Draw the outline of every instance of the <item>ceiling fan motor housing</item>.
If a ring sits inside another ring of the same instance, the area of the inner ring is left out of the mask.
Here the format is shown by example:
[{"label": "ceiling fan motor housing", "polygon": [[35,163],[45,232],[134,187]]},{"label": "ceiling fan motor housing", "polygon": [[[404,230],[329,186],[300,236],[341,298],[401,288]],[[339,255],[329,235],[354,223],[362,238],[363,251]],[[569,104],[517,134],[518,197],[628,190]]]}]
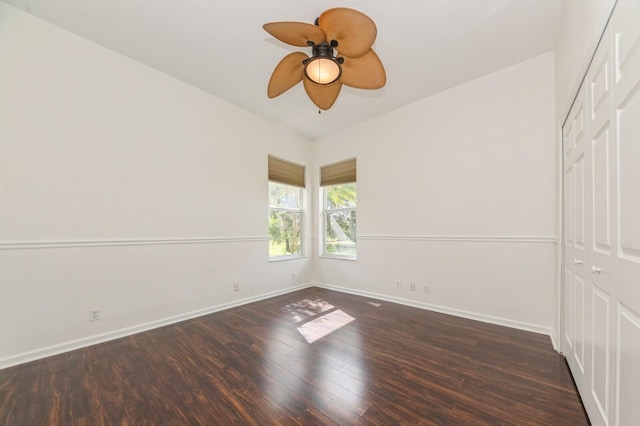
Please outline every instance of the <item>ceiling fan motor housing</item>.
[{"label": "ceiling fan motor housing", "polygon": [[312,57],[304,60],[303,63],[305,66],[304,70],[306,77],[318,84],[330,84],[339,79],[342,73],[342,69],[340,65],[344,62],[344,58],[335,58],[333,47],[337,47],[338,42],[333,39],[330,45],[326,40],[317,45],[311,41],[306,42],[312,47]]}]

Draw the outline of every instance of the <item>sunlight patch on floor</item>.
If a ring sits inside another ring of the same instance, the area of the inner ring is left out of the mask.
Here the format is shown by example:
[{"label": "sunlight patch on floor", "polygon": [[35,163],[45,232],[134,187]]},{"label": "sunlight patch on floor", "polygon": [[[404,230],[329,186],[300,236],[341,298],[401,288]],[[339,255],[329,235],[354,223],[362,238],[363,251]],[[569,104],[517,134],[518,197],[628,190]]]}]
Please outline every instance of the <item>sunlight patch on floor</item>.
[{"label": "sunlight patch on floor", "polygon": [[355,320],[355,319],[341,310],[336,310],[306,323],[297,328],[302,335],[310,344],[326,336]]},{"label": "sunlight patch on floor", "polygon": [[318,299],[315,300],[305,299],[300,301],[286,305],[282,310],[291,320],[297,323],[304,320],[312,317],[320,313],[334,308],[334,306],[324,300]]}]

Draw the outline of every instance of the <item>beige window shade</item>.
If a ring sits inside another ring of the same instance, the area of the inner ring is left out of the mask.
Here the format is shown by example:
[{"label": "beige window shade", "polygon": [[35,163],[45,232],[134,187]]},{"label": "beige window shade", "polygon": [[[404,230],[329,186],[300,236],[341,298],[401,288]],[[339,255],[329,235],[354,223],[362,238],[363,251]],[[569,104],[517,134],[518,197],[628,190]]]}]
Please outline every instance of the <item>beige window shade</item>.
[{"label": "beige window shade", "polygon": [[270,156],[268,158],[268,177],[269,181],[272,181],[285,184],[303,188],[305,187],[305,168],[306,167]]},{"label": "beige window shade", "polygon": [[324,186],[348,183],[356,182],[356,158],[321,167],[320,172],[320,185]]}]

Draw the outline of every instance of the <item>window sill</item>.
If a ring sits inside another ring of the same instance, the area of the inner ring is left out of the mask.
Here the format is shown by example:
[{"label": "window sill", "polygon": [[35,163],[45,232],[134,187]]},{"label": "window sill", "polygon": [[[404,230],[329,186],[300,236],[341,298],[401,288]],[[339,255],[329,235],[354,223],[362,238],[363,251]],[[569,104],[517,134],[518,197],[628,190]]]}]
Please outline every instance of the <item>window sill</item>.
[{"label": "window sill", "polygon": [[269,257],[268,262],[277,262],[291,260],[302,259],[306,259],[307,257],[308,256],[298,255],[291,255],[287,256]]},{"label": "window sill", "polygon": [[357,261],[357,257],[342,256],[338,255],[323,254],[318,256],[322,258],[333,259],[342,260],[353,261]]}]

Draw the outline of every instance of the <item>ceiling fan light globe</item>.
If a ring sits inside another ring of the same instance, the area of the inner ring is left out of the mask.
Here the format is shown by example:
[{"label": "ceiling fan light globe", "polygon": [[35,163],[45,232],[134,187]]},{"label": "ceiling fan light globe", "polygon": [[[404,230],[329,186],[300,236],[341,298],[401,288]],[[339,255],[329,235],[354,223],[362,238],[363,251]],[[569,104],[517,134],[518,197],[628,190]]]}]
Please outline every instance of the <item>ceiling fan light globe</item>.
[{"label": "ceiling fan light globe", "polygon": [[324,57],[318,57],[320,58],[315,58],[308,62],[305,67],[305,74],[310,80],[318,84],[329,84],[335,82],[340,76],[342,71],[340,65],[335,60]]}]

